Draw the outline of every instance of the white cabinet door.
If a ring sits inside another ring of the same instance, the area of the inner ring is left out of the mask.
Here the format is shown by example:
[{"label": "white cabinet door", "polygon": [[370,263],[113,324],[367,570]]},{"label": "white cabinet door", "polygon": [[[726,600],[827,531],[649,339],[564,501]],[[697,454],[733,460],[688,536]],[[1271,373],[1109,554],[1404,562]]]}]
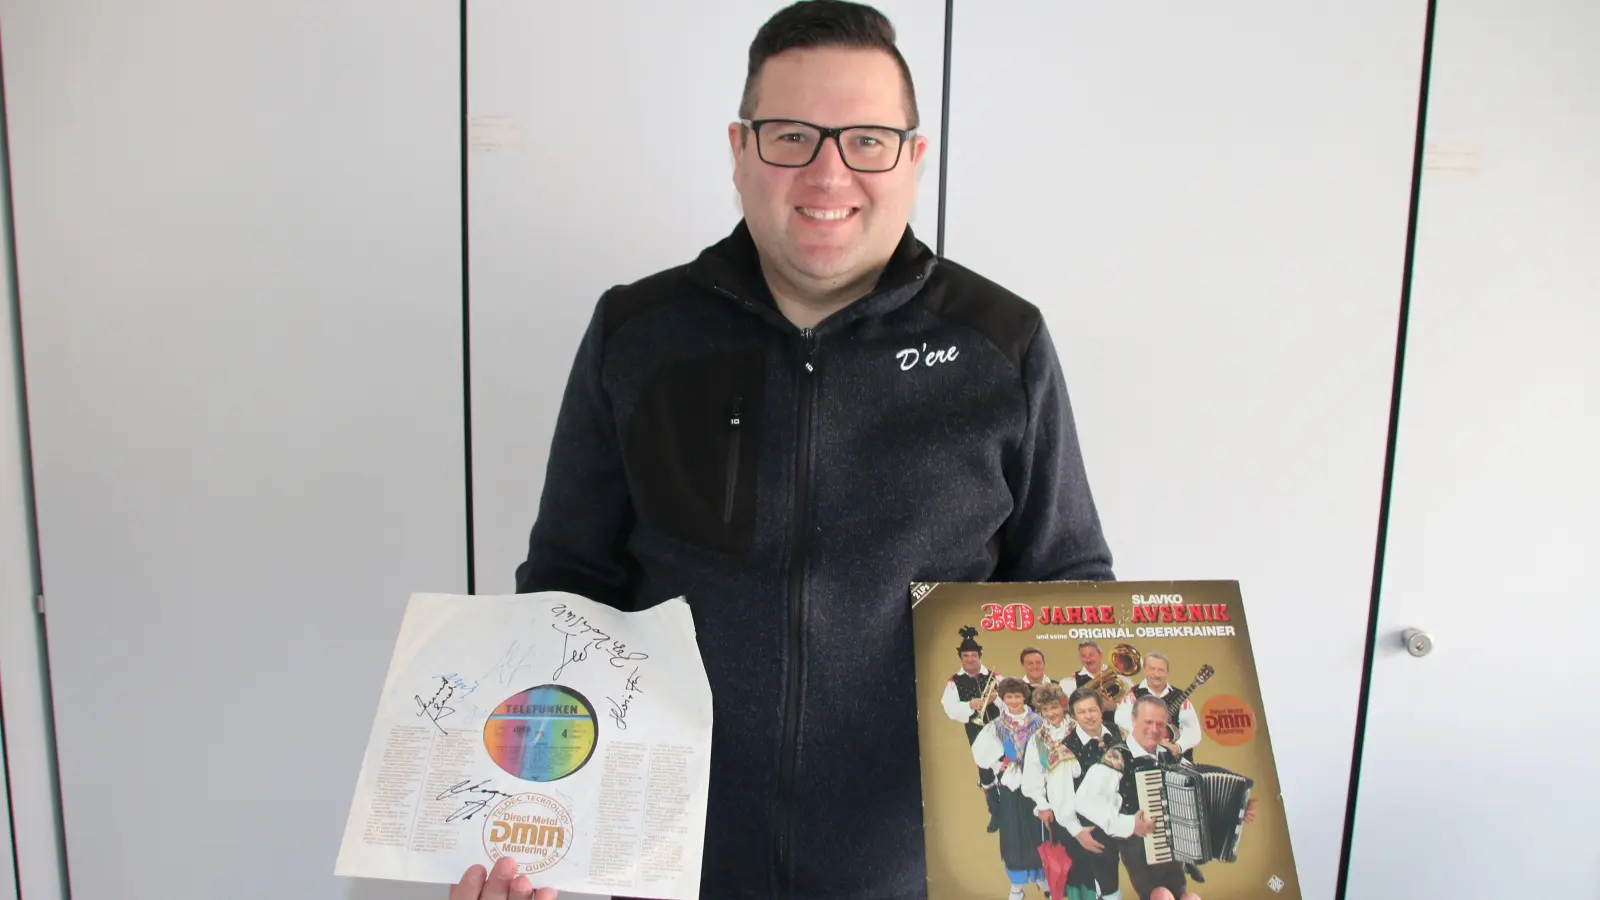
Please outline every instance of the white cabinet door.
[{"label": "white cabinet door", "polygon": [[[1590,771],[1600,751],[1600,721],[1591,710],[1595,672],[1590,641],[1600,627],[1600,473],[1600,54],[1600,7],[1592,3],[1537,0],[1511,5],[1489,0],[1447,0],[1438,6],[1426,127],[1428,154],[1423,176],[1392,490],[1347,898],[1593,897],[1600,877],[1600,849],[1593,826],[1600,790]],[[1414,627],[1432,636],[1432,652],[1416,658],[1403,649],[1401,634]]]},{"label": "white cabinet door", "polygon": [[1242,581],[1284,796],[1264,799],[1262,815],[1288,818],[1305,898],[1329,900],[1335,892],[1370,597],[1409,203],[1426,2],[1375,0],[1326,5],[1251,0],[1219,8],[1206,4],[957,3],[953,18],[946,251],[1042,307],[1060,351],[1099,505],[1123,579],[1224,578]]},{"label": "white cabinet door", "polygon": [[[398,900],[405,887],[335,878],[333,866],[392,645],[411,590],[463,591],[466,571],[460,210],[459,11],[455,3],[324,0],[220,4],[205,0],[0,0],[21,315],[62,804],[72,896],[80,899],[259,898]],[[436,885],[409,896],[443,897]]]}]

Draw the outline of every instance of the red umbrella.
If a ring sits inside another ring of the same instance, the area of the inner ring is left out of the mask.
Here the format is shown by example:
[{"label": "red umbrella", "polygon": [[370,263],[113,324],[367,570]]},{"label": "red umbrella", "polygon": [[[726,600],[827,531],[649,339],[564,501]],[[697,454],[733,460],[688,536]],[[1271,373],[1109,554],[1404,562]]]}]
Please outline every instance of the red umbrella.
[{"label": "red umbrella", "polygon": [[1048,825],[1041,820],[1042,841],[1038,848],[1039,855],[1051,897],[1062,900],[1066,897],[1066,881],[1073,862],[1063,845],[1051,840]]}]

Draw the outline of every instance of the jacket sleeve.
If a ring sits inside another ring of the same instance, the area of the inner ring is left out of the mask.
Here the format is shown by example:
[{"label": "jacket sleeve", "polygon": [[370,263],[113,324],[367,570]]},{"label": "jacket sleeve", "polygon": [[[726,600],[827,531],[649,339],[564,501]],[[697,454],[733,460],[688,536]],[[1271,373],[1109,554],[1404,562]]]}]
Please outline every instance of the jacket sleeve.
[{"label": "jacket sleeve", "polygon": [[1033,337],[1021,359],[1022,383],[1026,407],[1025,430],[1008,474],[1015,506],[1002,531],[999,562],[994,581],[1113,580],[1112,556],[1102,530],[1086,473],[1062,368],[1042,314]]},{"label": "jacket sleeve", "polygon": [[599,302],[578,347],[563,394],[553,434],[537,516],[531,529],[526,560],[515,569],[516,592],[564,591],[618,608],[628,609],[633,570],[625,545],[634,519],[616,421],[602,381],[607,294]]}]

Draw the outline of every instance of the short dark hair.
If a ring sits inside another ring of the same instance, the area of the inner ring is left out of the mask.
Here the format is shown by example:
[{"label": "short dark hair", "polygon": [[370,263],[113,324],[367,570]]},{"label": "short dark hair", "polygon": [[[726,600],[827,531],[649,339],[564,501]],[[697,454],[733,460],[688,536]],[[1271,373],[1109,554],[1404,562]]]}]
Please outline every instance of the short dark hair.
[{"label": "short dark hair", "polygon": [[1002,700],[1007,696],[1014,693],[1023,695],[1025,699],[1029,696],[1028,685],[1020,679],[1015,677],[1002,678],[995,695]]},{"label": "short dark hair", "polygon": [[1029,655],[1037,654],[1044,658],[1044,655],[1042,651],[1035,647],[1031,647],[1024,648],[1019,657],[1019,662],[1024,662]]},{"label": "short dark hair", "polygon": [[1076,688],[1071,694],[1067,703],[1067,708],[1070,713],[1074,712],[1077,705],[1085,700],[1094,700],[1099,709],[1101,696],[1093,687],[1086,685]]},{"label": "short dark hair", "polygon": [[[919,127],[919,113],[910,68],[896,46],[896,29],[884,14],[870,6],[845,0],[798,0],[772,15],[758,31],[749,48],[747,76],[739,108],[741,118],[752,118],[756,107],[759,77],[767,60],[788,50],[824,47],[845,47],[880,50],[889,54],[901,71],[909,130]],[[890,123],[837,123],[842,124],[894,124]]]}]

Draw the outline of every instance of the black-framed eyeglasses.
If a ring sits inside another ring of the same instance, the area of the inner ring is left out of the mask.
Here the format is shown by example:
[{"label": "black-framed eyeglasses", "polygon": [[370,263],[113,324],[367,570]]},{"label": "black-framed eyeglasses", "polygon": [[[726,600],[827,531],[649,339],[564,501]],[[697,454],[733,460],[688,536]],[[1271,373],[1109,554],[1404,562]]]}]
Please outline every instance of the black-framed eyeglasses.
[{"label": "black-framed eyeglasses", "polygon": [[904,143],[915,134],[915,129],[899,129],[887,126],[863,125],[829,128],[802,121],[785,119],[767,119],[759,120],[739,119],[740,123],[755,133],[759,157],[768,164],[781,167],[804,168],[814,161],[827,138],[833,137],[846,166],[855,171],[873,173],[891,171],[898,163]]}]

